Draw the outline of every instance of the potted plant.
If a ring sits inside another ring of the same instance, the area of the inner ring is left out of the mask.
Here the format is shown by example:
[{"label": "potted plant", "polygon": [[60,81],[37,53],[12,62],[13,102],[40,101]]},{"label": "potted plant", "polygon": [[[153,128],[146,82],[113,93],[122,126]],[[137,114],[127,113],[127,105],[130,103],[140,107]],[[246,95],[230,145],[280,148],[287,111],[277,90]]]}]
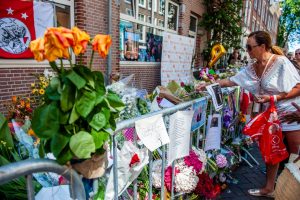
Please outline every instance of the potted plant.
[{"label": "potted plant", "polygon": [[[89,35],[76,27],[70,29],[59,27],[57,28],[48,28],[43,37],[31,42],[30,48],[34,55],[34,58],[38,61],[48,60],[52,69],[56,72],[57,76],[52,78],[48,86],[45,91],[44,102],[42,105],[35,109],[32,121],[32,127],[37,136],[41,139],[40,154],[44,156],[44,152],[52,152],[56,158],[58,163],[65,164],[72,160],[83,161],[84,167],[77,167],[81,174],[87,178],[93,178],[100,177],[104,171],[97,169],[91,169],[88,167],[106,167],[99,160],[105,161],[105,150],[104,146],[105,142],[109,140],[110,136],[106,129],[116,129],[115,119],[119,116],[119,112],[125,107],[123,103],[116,94],[111,91],[106,90],[102,73],[98,71],[91,71],[92,62],[95,50],[104,58],[107,56],[112,41],[110,35],[96,35],[92,41]],[[85,66],[79,62],[79,64],[72,64],[70,57],[70,50],[72,50],[76,56],[81,55],[85,52],[88,45],[92,45],[93,49],[89,67]],[[70,68],[65,68],[62,59],[68,59],[70,63]]]}]

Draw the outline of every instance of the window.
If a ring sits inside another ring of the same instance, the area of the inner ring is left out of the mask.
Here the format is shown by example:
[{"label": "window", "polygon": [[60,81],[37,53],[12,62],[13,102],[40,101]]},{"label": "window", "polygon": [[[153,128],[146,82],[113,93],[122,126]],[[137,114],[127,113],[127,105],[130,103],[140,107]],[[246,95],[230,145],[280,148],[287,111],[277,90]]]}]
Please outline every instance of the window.
[{"label": "window", "polygon": [[257,6],[258,2],[257,1],[259,0],[254,0],[254,9],[257,10],[257,9],[258,4]]},{"label": "window", "polygon": [[252,20],[252,27],[251,28],[252,32],[255,31],[255,27],[256,19],[254,17]]},{"label": "window", "polygon": [[265,20],[266,4],[265,0],[264,2],[263,0],[262,9],[262,14],[261,15],[263,23]]},{"label": "window", "polygon": [[162,33],[165,31],[177,33],[178,27],[179,5],[172,0],[129,0],[131,1],[123,0],[120,3],[120,60],[123,61],[157,62],[160,62],[162,45]]},{"label": "window", "polygon": [[176,4],[170,2],[168,5],[168,28],[172,30],[177,31],[178,14],[178,12],[179,6]]},{"label": "window", "polygon": [[262,14],[261,13],[262,6],[261,8],[262,4],[262,0],[258,0],[258,7],[257,12],[258,10],[258,15]]},{"label": "window", "polygon": [[250,30],[251,21],[251,17],[252,7],[252,3],[253,2],[249,1],[248,17],[247,22],[247,26]]},{"label": "window", "polygon": [[259,31],[260,29],[260,24],[261,23],[257,22],[256,27],[256,31]]},{"label": "window", "polygon": [[[46,26],[62,26],[68,28],[70,28],[74,26],[74,0],[54,0],[52,1],[44,1],[45,5],[48,4],[52,4],[54,8],[51,13],[52,15],[53,13],[53,24],[49,25],[45,24],[42,25],[46,28],[48,27]],[[37,65],[36,60],[32,59],[22,59],[24,58],[16,59],[12,59],[0,58],[0,68],[2,67],[6,67],[9,65],[14,65],[14,67],[18,67],[31,66],[36,67]],[[38,65],[42,65],[46,63],[48,62],[42,62]],[[40,38],[43,34],[43,33],[39,35],[36,36]],[[72,59],[75,59],[74,55],[73,57],[72,55]],[[28,47],[25,47],[26,51]],[[29,44],[30,40],[28,40]]]},{"label": "window", "polygon": [[145,8],[146,8],[146,0],[139,0],[139,6]]}]

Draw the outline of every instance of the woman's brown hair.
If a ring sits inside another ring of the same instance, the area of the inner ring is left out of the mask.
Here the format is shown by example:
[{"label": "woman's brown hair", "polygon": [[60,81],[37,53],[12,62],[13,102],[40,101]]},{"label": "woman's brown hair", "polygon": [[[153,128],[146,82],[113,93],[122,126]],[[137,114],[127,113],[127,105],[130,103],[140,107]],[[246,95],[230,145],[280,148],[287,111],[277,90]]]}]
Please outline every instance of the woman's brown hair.
[{"label": "woman's brown hair", "polygon": [[279,55],[284,55],[284,54],[281,48],[277,46],[272,46],[272,41],[271,37],[269,33],[265,31],[256,31],[249,34],[248,38],[253,37],[258,45],[260,45],[264,44],[266,48],[266,50],[271,50],[272,52],[273,53]]}]

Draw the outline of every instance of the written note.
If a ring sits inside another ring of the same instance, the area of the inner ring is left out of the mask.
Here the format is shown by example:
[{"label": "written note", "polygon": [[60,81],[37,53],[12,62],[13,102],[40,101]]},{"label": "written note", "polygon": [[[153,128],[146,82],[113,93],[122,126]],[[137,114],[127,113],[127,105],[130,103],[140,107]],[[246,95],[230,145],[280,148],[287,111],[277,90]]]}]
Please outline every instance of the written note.
[{"label": "written note", "polygon": [[168,165],[171,165],[174,160],[184,157],[189,155],[190,137],[190,133],[192,120],[194,111],[179,111],[174,114],[170,116],[170,126],[169,131],[170,141],[168,155]]},{"label": "written note", "polygon": [[153,151],[161,146],[170,142],[170,140],[161,114],[159,114],[151,117],[136,121],[135,126],[137,134],[145,146],[151,151]]},{"label": "written note", "polygon": [[221,118],[220,114],[213,114],[215,115],[210,115],[208,116],[207,131],[205,146],[205,151],[215,149],[220,149],[221,137]]}]

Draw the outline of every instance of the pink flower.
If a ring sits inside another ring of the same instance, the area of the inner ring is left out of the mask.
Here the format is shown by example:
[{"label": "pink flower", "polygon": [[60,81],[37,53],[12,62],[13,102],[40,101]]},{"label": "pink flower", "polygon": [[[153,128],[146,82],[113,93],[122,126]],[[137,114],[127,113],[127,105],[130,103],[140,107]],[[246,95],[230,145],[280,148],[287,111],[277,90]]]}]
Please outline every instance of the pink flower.
[{"label": "pink flower", "polygon": [[224,168],[227,164],[227,160],[225,156],[221,154],[218,154],[216,157],[216,162],[218,167],[220,168]]},{"label": "pink flower", "polygon": [[[167,187],[168,191],[171,191],[172,177],[172,168],[170,165],[165,171],[165,178],[164,183],[165,181],[165,186]],[[180,172],[178,168],[176,166],[175,168],[175,175],[179,173]]]},{"label": "pink flower", "polygon": [[188,157],[187,155],[184,159],[185,164],[190,167],[191,166],[193,167],[197,174],[201,171],[203,164],[199,159],[197,155],[194,151],[190,151],[190,153]]}]

